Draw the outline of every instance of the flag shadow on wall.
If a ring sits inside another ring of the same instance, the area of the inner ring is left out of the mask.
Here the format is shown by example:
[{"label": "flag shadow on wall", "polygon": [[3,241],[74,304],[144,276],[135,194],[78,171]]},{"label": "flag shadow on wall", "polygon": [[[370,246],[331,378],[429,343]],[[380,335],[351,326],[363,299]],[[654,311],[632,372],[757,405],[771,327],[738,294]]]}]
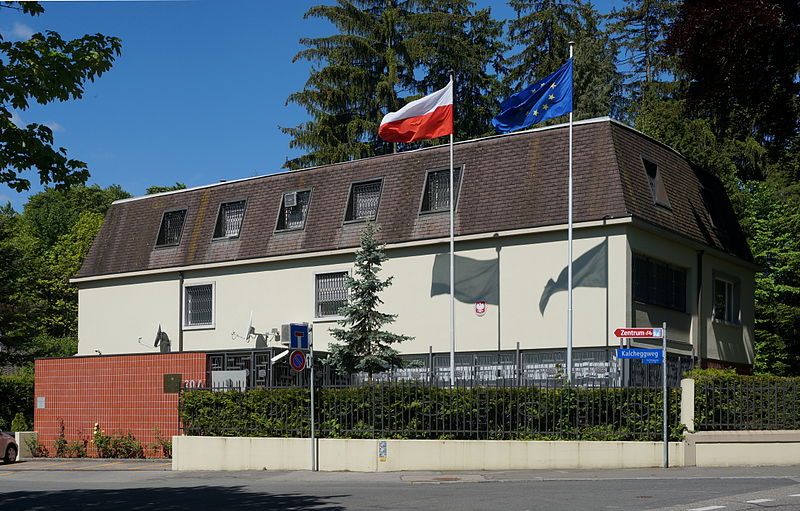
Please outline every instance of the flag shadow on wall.
[{"label": "flag shadow on wall", "polygon": [[[600,243],[573,261],[573,289],[577,287],[606,287],[608,282],[607,251],[607,239]],[[549,279],[540,298],[539,305],[539,312],[543,315],[551,296],[558,292],[567,291],[568,268],[565,266],[560,273],[557,280]]]},{"label": "flag shadow on wall", "polygon": [[[473,303],[477,301],[484,301],[488,304],[499,305],[498,259],[478,260],[456,255],[454,259],[455,268],[454,275],[454,292],[456,300],[465,303]],[[449,254],[436,254],[432,272],[431,297],[438,295],[450,293]]]}]

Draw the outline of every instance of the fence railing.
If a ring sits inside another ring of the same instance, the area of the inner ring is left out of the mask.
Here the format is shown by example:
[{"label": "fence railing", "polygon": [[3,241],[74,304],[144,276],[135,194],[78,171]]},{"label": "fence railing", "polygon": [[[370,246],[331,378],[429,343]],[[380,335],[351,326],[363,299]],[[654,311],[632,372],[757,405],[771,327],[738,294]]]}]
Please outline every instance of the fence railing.
[{"label": "fence railing", "polygon": [[[316,432],[319,437],[342,438],[475,439],[660,440],[662,429],[662,393],[659,387],[612,388],[568,386],[562,382],[524,386],[514,385],[474,386],[462,385],[451,388],[418,381],[362,384],[346,387],[324,387],[316,390]],[[244,392],[211,392],[204,390],[188,390],[181,393],[180,412],[184,432],[189,435],[307,437],[310,431],[310,393],[304,388],[255,389]],[[682,432],[679,418],[680,390],[671,389],[668,395],[668,422],[671,439],[680,439]]]},{"label": "fence railing", "polygon": [[697,384],[695,391],[695,429],[699,431],[722,430],[755,430],[800,429],[800,383],[796,380],[785,379],[751,383],[731,382],[716,382],[712,384]]}]

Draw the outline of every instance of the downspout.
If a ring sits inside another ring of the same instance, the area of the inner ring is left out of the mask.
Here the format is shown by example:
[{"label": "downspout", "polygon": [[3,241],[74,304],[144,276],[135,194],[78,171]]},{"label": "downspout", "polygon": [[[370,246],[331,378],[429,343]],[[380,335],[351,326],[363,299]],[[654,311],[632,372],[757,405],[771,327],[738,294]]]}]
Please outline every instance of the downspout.
[{"label": "downspout", "polygon": [[184,273],[181,271],[178,272],[179,282],[179,304],[178,327],[178,351],[183,353],[183,331],[182,327],[183,313],[183,297],[184,277]]},{"label": "downspout", "polygon": [[704,250],[697,250],[697,278],[696,288],[697,290],[696,297],[697,329],[695,337],[695,368],[702,368],[703,358],[703,352],[705,333],[707,327],[703,313],[703,268]]}]

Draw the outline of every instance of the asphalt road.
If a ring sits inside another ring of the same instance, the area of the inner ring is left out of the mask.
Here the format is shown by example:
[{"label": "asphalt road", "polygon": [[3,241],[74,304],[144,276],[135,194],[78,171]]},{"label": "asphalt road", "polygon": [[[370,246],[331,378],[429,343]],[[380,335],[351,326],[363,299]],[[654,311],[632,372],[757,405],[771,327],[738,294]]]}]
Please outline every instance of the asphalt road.
[{"label": "asphalt road", "polygon": [[552,511],[581,510],[735,511],[767,509],[800,511],[800,467],[727,468],[723,469],[682,468],[667,469],[468,472],[403,472],[370,474],[339,472],[333,473],[251,471],[247,472],[172,472],[165,462],[83,460],[67,462],[36,460],[0,466],[0,510],[93,510],[97,509],[165,511],[182,509],[267,510],[443,510],[462,511],[479,510]]}]

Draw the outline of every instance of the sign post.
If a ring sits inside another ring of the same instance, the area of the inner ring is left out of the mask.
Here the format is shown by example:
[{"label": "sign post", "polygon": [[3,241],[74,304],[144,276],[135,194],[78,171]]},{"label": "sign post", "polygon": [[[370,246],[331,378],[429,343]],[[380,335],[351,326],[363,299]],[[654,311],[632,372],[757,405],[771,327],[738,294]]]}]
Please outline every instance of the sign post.
[{"label": "sign post", "polygon": [[667,358],[667,345],[666,322],[662,322],[662,328],[619,328],[614,331],[615,336],[622,338],[661,338],[662,344],[661,349],[635,348],[617,349],[617,359],[641,359],[644,364],[662,364],[662,422],[663,456],[664,469],[669,467],[668,420]]},{"label": "sign post", "polygon": [[306,332],[308,342],[309,354],[310,376],[310,414],[311,412],[310,423],[311,451],[311,471],[318,471],[317,454],[315,435],[315,397],[314,362],[313,337]]}]

